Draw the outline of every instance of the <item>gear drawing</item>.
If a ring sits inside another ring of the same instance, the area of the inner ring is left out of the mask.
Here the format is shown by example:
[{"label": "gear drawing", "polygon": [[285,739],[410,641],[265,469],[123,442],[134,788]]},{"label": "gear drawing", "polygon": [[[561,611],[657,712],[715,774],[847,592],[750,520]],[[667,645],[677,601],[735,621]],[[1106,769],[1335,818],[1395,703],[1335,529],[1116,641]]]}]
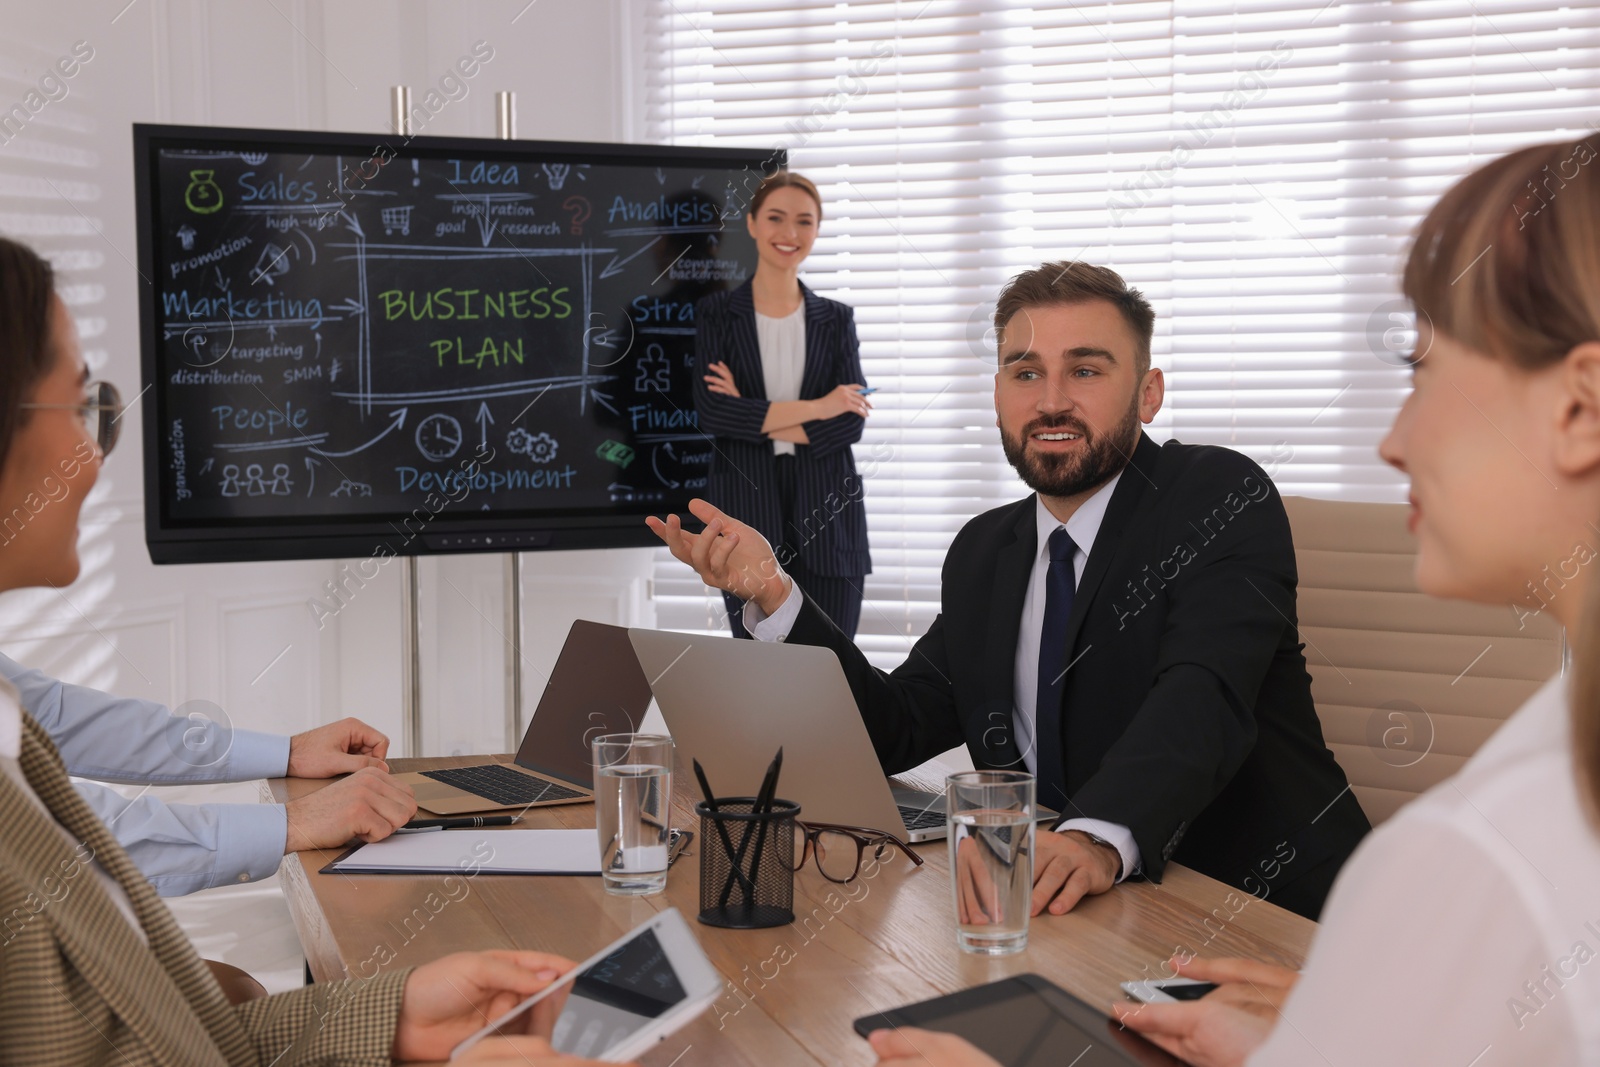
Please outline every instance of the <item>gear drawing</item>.
[{"label": "gear drawing", "polygon": [[543,464],[553,461],[558,451],[558,442],[547,433],[542,432],[535,435],[519,427],[513,429],[507,434],[506,441],[507,446],[512,452],[525,455],[533,462]]}]

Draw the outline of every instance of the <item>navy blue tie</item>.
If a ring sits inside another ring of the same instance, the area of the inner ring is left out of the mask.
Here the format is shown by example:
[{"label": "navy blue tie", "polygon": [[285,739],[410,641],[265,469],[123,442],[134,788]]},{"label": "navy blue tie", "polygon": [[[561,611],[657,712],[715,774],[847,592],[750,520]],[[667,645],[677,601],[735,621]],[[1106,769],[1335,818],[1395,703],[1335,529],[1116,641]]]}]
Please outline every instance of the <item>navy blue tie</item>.
[{"label": "navy blue tie", "polygon": [[1036,799],[1040,805],[1064,812],[1067,800],[1062,735],[1062,697],[1069,650],[1067,642],[1068,624],[1072,611],[1075,587],[1074,557],[1077,547],[1064,527],[1059,527],[1050,535],[1048,545],[1050,562],[1046,582],[1046,600],[1039,649],[1035,715]]}]

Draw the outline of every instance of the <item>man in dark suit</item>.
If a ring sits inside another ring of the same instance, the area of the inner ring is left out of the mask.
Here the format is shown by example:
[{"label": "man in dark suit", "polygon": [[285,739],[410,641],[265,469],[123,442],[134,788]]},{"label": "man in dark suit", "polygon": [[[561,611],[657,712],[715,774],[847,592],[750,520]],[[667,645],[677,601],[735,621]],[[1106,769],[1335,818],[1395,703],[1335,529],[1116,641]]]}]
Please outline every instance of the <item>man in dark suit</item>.
[{"label": "man in dark suit", "polygon": [[760,534],[699,501],[691,507],[707,529],[690,535],[674,519],[649,525],[709,583],[748,598],[745,622],[757,638],[827,646],[838,654],[885,772],[897,773],[964,742],[978,768],[1026,768],[1037,775],[1039,803],[1064,812],[1056,832],[1038,835],[1033,910],[1060,913],[1136,872],[1156,882],[1172,859],[1314,919],[1340,866],[1370,826],[1323,741],[1296,626],[1296,567],[1288,519],[1274,485],[1257,464],[1226,448],[1153,443],[1139,428],[1157,414],[1164,396],[1163,372],[1148,365],[1154,311],[1112,271],[1079,263],[1051,263],[1012,279],[997,302],[998,359],[994,401],[1005,454],[1035,496],[974,518],[958,534],[945,557],[941,614],[895,672],[878,671],[781,570]]}]

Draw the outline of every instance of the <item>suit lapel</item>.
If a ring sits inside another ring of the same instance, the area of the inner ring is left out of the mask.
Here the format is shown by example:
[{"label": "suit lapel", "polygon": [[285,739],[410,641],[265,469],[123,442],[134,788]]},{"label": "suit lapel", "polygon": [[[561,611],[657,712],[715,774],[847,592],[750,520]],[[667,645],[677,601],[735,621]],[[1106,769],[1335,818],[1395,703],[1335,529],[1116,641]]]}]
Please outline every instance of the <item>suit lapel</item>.
[{"label": "suit lapel", "polygon": [[752,284],[748,281],[732,292],[729,304],[733,340],[732,351],[737,365],[730,367],[743,396],[765,399],[767,395],[756,326]]},{"label": "suit lapel", "polygon": [[829,313],[825,302],[801,282],[801,288],[805,310],[805,360],[799,398],[804,399],[816,399],[831,389],[830,375],[832,368],[828,354],[834,350],[832,317]]},{"label": "suit lapel", "polygon": [[1132,458],[1113,492],[1074,596],[1072,613],[1068,623],[1067,640],[1069,651],[1075,648],[1078,635],[1096,591],[1122,546],[1122,530],[1148,492],[1159,489],[1151,484],[1160,450],[1142,431]]},{"label": "suit lapel", "polygon": [[[31,717],[25,717],[20,765],[30,785],[55,818],[81,845],[74,851],[50,825],[50,819],[27,800],[10,780],[0,775],[0,813],[31,880],[51,873],[60,882],[65,871],[77,864],[68,893],[43,911],[76,970],[161,1062],[193,1064],[255,1063],[247,1035],[200,959],[163,904],[114,838],[73,789],[49,740]],[[126,893],[150,944],[141,944],[92,871],[89,862],[96,860]]]},{"label": "suit lapel", "polygon": [[[987,696],[987,713],[991,721],[983,724],[987,758],[994,767],[1021,766],[1021,754],[1016,742],[1013,721],[1015,702],[1014,678],[1021,611],[1037,547],[1037,530],[1035,520],[1035,498],[1031,496],[1018,505],[1009,543],[1003,545],[997,554],[991,594],[988,638],[984,660],[984,692]],[[1002,723],[1006,729],[995,731],[991,728]],[[993,719],[997,712],[1003,718]]]}]

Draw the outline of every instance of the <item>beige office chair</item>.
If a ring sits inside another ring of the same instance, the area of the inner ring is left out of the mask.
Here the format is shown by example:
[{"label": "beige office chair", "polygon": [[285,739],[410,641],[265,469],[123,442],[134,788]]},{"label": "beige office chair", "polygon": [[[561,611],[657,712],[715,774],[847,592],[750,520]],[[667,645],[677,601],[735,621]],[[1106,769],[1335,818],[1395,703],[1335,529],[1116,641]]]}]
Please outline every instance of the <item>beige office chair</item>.
[{"label": "beige office chair", "polygon": [[1292,528],[1299,571],[1298,614],[1315,702],[1325,737],[1374,826],[1411,799],[1455,772],[1499,725],[1560,667],[1563,633],[1547,612],[1520,620],[1511,607],[1490,607],[1436,599],[1418,592],[1413,573],[1416,544],[1406,528],[1407,506],[1284,498]]}]

